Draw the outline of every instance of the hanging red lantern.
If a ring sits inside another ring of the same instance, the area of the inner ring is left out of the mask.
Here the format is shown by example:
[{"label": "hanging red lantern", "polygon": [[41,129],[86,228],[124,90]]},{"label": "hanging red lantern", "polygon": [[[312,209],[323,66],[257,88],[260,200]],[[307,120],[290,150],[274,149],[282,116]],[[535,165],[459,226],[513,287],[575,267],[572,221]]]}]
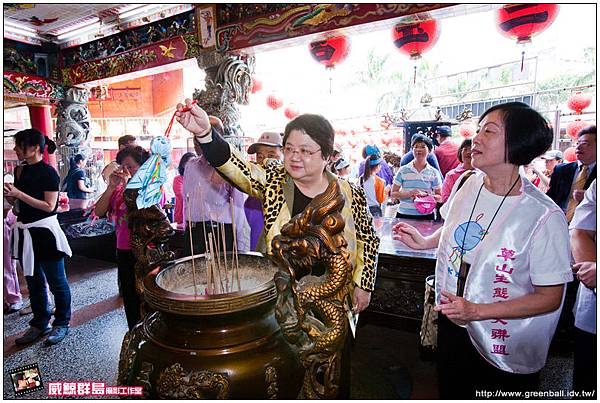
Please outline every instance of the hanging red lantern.
[{"label": "hanging red lantern", "polygon": [[253,93],[253,94],[261,90],[263,86],[262,82],[257,76],[253,75],[251,78],[251,93]]},{"label": "hanging red lantern", "polygon": [[414,23],[401,23],[396,25],[392,30],[392,36],[394,44],[399,51],[408,55],[413,60],[419,59],[423,53],[429,50],[436,43],[439,36],[439,28],[436,20],[432,19],[430,20]]},{"label": "hanging red lantern", "polygon": [[315,60],[329,69],[344,61],[350,50],[350,41],[346,36],[342,35],[335,36],[311,42],[309,45],[309,49],[312,56]]},{"label": "hanging red lantern", "polygon": [[556,17],[559,8],[557,4],[508,4],[499,9],[497,15],[497,22],[501,33],[509,38],[516,39],[518,44],[526,43],[530,42],[532,37],[542,32],[552,24]]},{"label": "hanging red lantern", "polygon": [[592,100],[592,95],[588,93],[577,92],[571,96],[566,105],[577,114],[581,114],[583,109],[587,108],[591,104]]},{"label": "hanging red lantern", "polygon": [[466,138],[470,138],[474,136],[476,133],[476,128],[474,124],[470,123],[462,123],[459,128],[459,133],[462,137]]},{"label": "hanging red lantern", "polygon": [[567,125],[567,130],[566,128],[567,133],[571,138],[576,139],[578,138],[578,135],[581,130],[591,125],[589,122],[583,121],[579,119],[576,120],[571,122]]},{"label": "hanging red lantern", "polygon": [[271,109],[275,110],[283,106],[283,101],[281,98],[274,94],[270,94],[266,99],[267,107],[268,105]]},{"label": "hanging red lantern", "polygon": [[565,150],[563,155],[566,162],[572,162],[576,161],[576,152],[575,147],[571,146]]},{"label": "hanging red lantern", "polygon": [[[504,6],[498,10],[497,17],[497,24],[501,34],[513,39],[517,39],[517,44],[526,44],[530,42],[532,37],[540,33],[550,26],[555,19],[558,12],[558,4],[510,4]],[[525,51],[521,51],[521,73],[524,67]]]},{"label": "hanging red lantern", "polygon": [[287,106],[284,111],[284,115],[289,119],[291,120],[295,118],[295,117],[299,115],[299,113],[298,109],[294,106]]}]

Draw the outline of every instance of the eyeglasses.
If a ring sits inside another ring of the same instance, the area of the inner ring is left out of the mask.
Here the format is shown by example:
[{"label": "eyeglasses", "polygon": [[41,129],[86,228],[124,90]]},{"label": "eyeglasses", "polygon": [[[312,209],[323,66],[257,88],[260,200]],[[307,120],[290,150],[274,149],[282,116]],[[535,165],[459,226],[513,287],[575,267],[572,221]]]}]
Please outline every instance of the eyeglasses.
[{"label": "eyeglasses", "polygon": [[283,151],[285,156],[291,156],[295,153],[298,153],[302,159],[308,159],[313,155],[317,153],[322,150],[319,148],[318,150],[314,151],[304,148],[297,149],[289,146],[284,146]]}]

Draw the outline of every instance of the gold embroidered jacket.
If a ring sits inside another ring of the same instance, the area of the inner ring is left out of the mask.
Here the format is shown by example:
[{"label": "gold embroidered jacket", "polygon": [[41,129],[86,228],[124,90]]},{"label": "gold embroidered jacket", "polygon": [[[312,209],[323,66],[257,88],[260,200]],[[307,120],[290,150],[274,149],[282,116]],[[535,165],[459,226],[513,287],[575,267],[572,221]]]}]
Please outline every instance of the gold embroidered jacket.
[{"label": "gold embroidered jacket", "polygon": [[[272,159],[262,166],[244,160],[235,147],[230,147],[231,157],[222,165],[216,168],[224,176],[235,186],[242,191],[262,201],[265,223],[259,246],[262,252],[271,253],[271,240],[280,233],[281,227],[290,220],[294,201],[294,184],[292,179],[286,172],[283,166]],[[346,219],[344,235],[348,243],[348,248],[353,266],[353,282],[364,290],[373,291],[375,283],[379,241],[372,223],[372,217],[368,210],[364,190],[326,171],[329,182],[337,179],[346,202],[341,213]]]}]

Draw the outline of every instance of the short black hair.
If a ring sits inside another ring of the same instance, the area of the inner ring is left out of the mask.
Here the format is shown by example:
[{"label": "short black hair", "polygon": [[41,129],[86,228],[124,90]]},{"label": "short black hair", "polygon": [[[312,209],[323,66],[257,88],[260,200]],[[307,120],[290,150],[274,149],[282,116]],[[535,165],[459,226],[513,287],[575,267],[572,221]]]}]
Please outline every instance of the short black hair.
[{"label": "short black hair", "polygon": [[464,139],[460,145],[457,154],[457,159],[462,163],[464,162],[462,158],[462,150],[467,147],[472,147],[472,139]]},{"label": "short black hair", "polygon": [[283,139],[283,145],[285,146],[290,133],[293,130],[299,130],[304,132],[320,146],[322,158],[326,159],[332,154],[334,147],[334,141],[335,135],[334,130],[331,124],[327,119],[320,115],[314,114],[303,114],[290,121],[285,127]]},{"label": "short black hair", "polygon": [[190,159],[197,156],[196,155],[196,154],[192,152],[186,152],[181,158],[178,167],[178,174],[184,176],[185,166],[189,160]]},{"label": "short black hair", "polygon": [[127,146],[118,152],[116,156],[116,160],[118,164],[122,164],[125,158],[129,156],[141,166],[150,156],[149,152],[140,146]]},{"label": "short black hair", "polygon": [[553,138],[553,132],[548,121],[538,112],[526,104],[519,102],[509,102],[493,106],[484,112],[479,119],[479,123],[490,113],[497,110],[501,112],[505,131],[505,140],[504,161],[519,166],[529,164],[535,158],[539,156],[548,150],[552,144]]},{"label": "short black hair", "polygon": [[578,138],[584,135],[588,134],[592,135],[596,138],[597,133],[596,129],[596,125],[591,125],[581,130],[578,134]]},{"label": "short black hair", "polygon": [[430,138],[422,134],[417,133],[412,136],[411,141],[411,149],[417,142],[421,142],[425,143],[429,151],[431,151],[433,147],[433,145]]},{"label": "short black hair", "polygon": [[121,146],[127,146],[129,143],[134,142],[136,141],[136,137],[132,135],[125,135],[118,138],[118,145]]}]

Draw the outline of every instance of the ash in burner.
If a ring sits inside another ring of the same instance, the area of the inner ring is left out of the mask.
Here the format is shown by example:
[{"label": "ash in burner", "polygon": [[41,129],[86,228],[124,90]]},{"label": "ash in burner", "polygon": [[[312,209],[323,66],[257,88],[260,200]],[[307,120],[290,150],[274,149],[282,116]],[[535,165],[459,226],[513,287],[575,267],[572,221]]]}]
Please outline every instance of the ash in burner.
[{"label": "ash in burner", "polygon": [[[278,268],[268,259],[261,256],[246,255],[238,254],[239,276],[241,291],[251,290],[271,281]],[[160,272],[156,279],[157,285],[166,291],[186,295],[194,295],[194,278],[191,257],[183,261],[167,267]],[[204,256],[194,258],[195,273],[198,295],[217,294],[227,294],[220,290],[228,288],[233,292],[238,292],[237,278],[229,266],[226,281],[224,268],[220,270],[220,280],[216,274],[214,279],[216,291],[211,293],[207,278],[207,267]],[[231,262],[229,254],[227,262]],[[223,289],[219,284],[223,284]]]}]

